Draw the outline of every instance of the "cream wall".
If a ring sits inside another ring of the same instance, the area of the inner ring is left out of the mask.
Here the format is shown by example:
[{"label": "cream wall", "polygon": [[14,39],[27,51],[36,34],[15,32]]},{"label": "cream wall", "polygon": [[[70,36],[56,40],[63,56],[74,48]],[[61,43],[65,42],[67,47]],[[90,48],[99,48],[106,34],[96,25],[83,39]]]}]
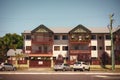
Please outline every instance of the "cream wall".
[{"label": "cream wall", "polygon": [[[60,35],[60,39],[58,40],[54,40],[53,49],[53,57],[56,57],[57,59],[58,55],[62,55],[64,57],[68,57],[68,49],[67,51],[63,51],[62,48],[64,46],[68,46],[69,48],[68,44],[68,40],[62,40],[62,35],[65,35],[63,34],[58,34]],[[60,46],[60,51],[54,51],[54,46]]]},{"label": "cream wall", "polygon": [[24,47],[25,45],[25,53],[31,53],[31,51],[30,50],[26,50],[26,46],[31,46],[31,40],[25,40]]},{"label": "cream wall", "polygon": [[[62,50],[62,46],[68,46],[66,45],[53,45],[53,57],[56,57],[57,59],[58,55],[62,55],[63,57],[67,57],[68,55],[68,51],[64,51]],[[60,51],[54,51],[54,46],[60,46]]]},{"label": "cream wall", "polygon": [[111,46],[111,40],[105,40],[105,51],[109,54],[107,55],[111,56],[111,50],[106,50],[106,46]]},{"label": "cream wall", "polygon": [[91,50],[91,57],[98,57],[98,53],[97,46],[97,40],[91,40],[91,46],[96,46],[96,50]]}]

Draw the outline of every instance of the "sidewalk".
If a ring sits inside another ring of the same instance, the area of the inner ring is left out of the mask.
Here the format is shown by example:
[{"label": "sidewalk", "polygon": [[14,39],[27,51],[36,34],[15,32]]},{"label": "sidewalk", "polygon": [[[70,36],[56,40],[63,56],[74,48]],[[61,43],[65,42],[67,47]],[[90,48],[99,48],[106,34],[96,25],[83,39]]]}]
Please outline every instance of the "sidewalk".
[{"label": "sidewalk", "polygon": [[[17,70],[21,72],[23,71],[30,72],[56,72],[52,69],[54,68],[27,68],[29,69]],[[120,69],[116,69],[113,71],[110,69],[96,68],[91,68],[89,72],[109,72],[120,73]],[[62,71],[57,71],[60,72]],[[75,71],[70,71],[73,72]],[[67,70],[66,72],[68,72]],[[81,72],[82,72],[82,71],[81,70]],[[86,71],[85,70],[85,72],[86,72]]]},{"label": "sidewalk", "polygon": [[26,70],[29,71],[35,71],[44,72],[53,71],[53,69],[51,68],[30,68]]},{"label": "sidewalk", "polygon": [[[120,65],[116,66],[114,71],[112,71],[111,66],[109,65],[105,66],[108,68],[105,69],[100,67],[102,66],[99,65],[91,65],[90,67],[90,71],[98,72],[96,71],[102,72],[119,72],[120,74]],[[53,68],[46,68],[42,67],[44,68],[26,68],[16,70],[21,72],[23,71],[32,72],[54,72]]]},{"label": "sidewalk", "polygon": [[112,69],[111,65],[106,65],[106,68],[103,68],[99,65],[91,65],[90,67],[92,72],[93,71],[103,71],[114,72],[120,72],[120,65],[116,65],[115,67],[115,69],[116,70],[112,71]]}]

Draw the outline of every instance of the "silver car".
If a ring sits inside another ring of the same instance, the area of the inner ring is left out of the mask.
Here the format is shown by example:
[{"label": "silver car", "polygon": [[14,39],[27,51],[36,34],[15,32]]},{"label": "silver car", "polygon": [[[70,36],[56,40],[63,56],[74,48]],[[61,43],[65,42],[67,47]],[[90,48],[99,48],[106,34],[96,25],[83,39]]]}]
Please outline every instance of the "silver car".
[{"label": "silver car", "polygon": [[9,63],[1,63],[0,68],[0,70],[5,71],[15,71],[17,68],[11,64]]},{"label": "silver car", "polygon": [[60,70],[65,71],[71,70],[70,66],[68,64],[62,63],[60,64],[56,64],[54,67],[55,72],[56,71]]}]

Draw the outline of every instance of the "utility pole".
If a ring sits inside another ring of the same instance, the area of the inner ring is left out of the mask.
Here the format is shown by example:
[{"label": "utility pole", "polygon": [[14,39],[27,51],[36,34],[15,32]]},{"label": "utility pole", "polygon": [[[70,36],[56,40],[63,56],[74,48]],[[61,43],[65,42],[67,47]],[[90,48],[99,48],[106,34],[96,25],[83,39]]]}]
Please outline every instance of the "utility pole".
[{"label": "utility pole", "polygon": [[109,26],[110,31],[111,41],[111,56],[112,60],[111,58],[112,64],[112,70],[116,69],[115,68],[115,61],[114,50],[113,37],[113,27],[112,26],[113,22],[113,18],[114,14],[111,14],[110,17],[110,28]]}]

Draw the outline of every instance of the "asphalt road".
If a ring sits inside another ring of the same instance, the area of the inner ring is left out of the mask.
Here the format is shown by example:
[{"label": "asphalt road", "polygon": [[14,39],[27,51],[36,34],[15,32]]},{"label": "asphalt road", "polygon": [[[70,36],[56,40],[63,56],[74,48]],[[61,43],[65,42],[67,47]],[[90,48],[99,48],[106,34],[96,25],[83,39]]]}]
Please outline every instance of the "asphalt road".
[{"label": "asphalt road", "polygon": [[90,72],[92,73],[84,72],[57,72],[43,73],[33,73],[32,72],[30,73],[31,72],[27,73],[22,72],[24,73],[12,72],[8,72],[4,73],[0,73],[0,80],[120,80],[120,74],[114,73],[116,74],[112,73],[108,74],[110,73],[94,73]]}]

